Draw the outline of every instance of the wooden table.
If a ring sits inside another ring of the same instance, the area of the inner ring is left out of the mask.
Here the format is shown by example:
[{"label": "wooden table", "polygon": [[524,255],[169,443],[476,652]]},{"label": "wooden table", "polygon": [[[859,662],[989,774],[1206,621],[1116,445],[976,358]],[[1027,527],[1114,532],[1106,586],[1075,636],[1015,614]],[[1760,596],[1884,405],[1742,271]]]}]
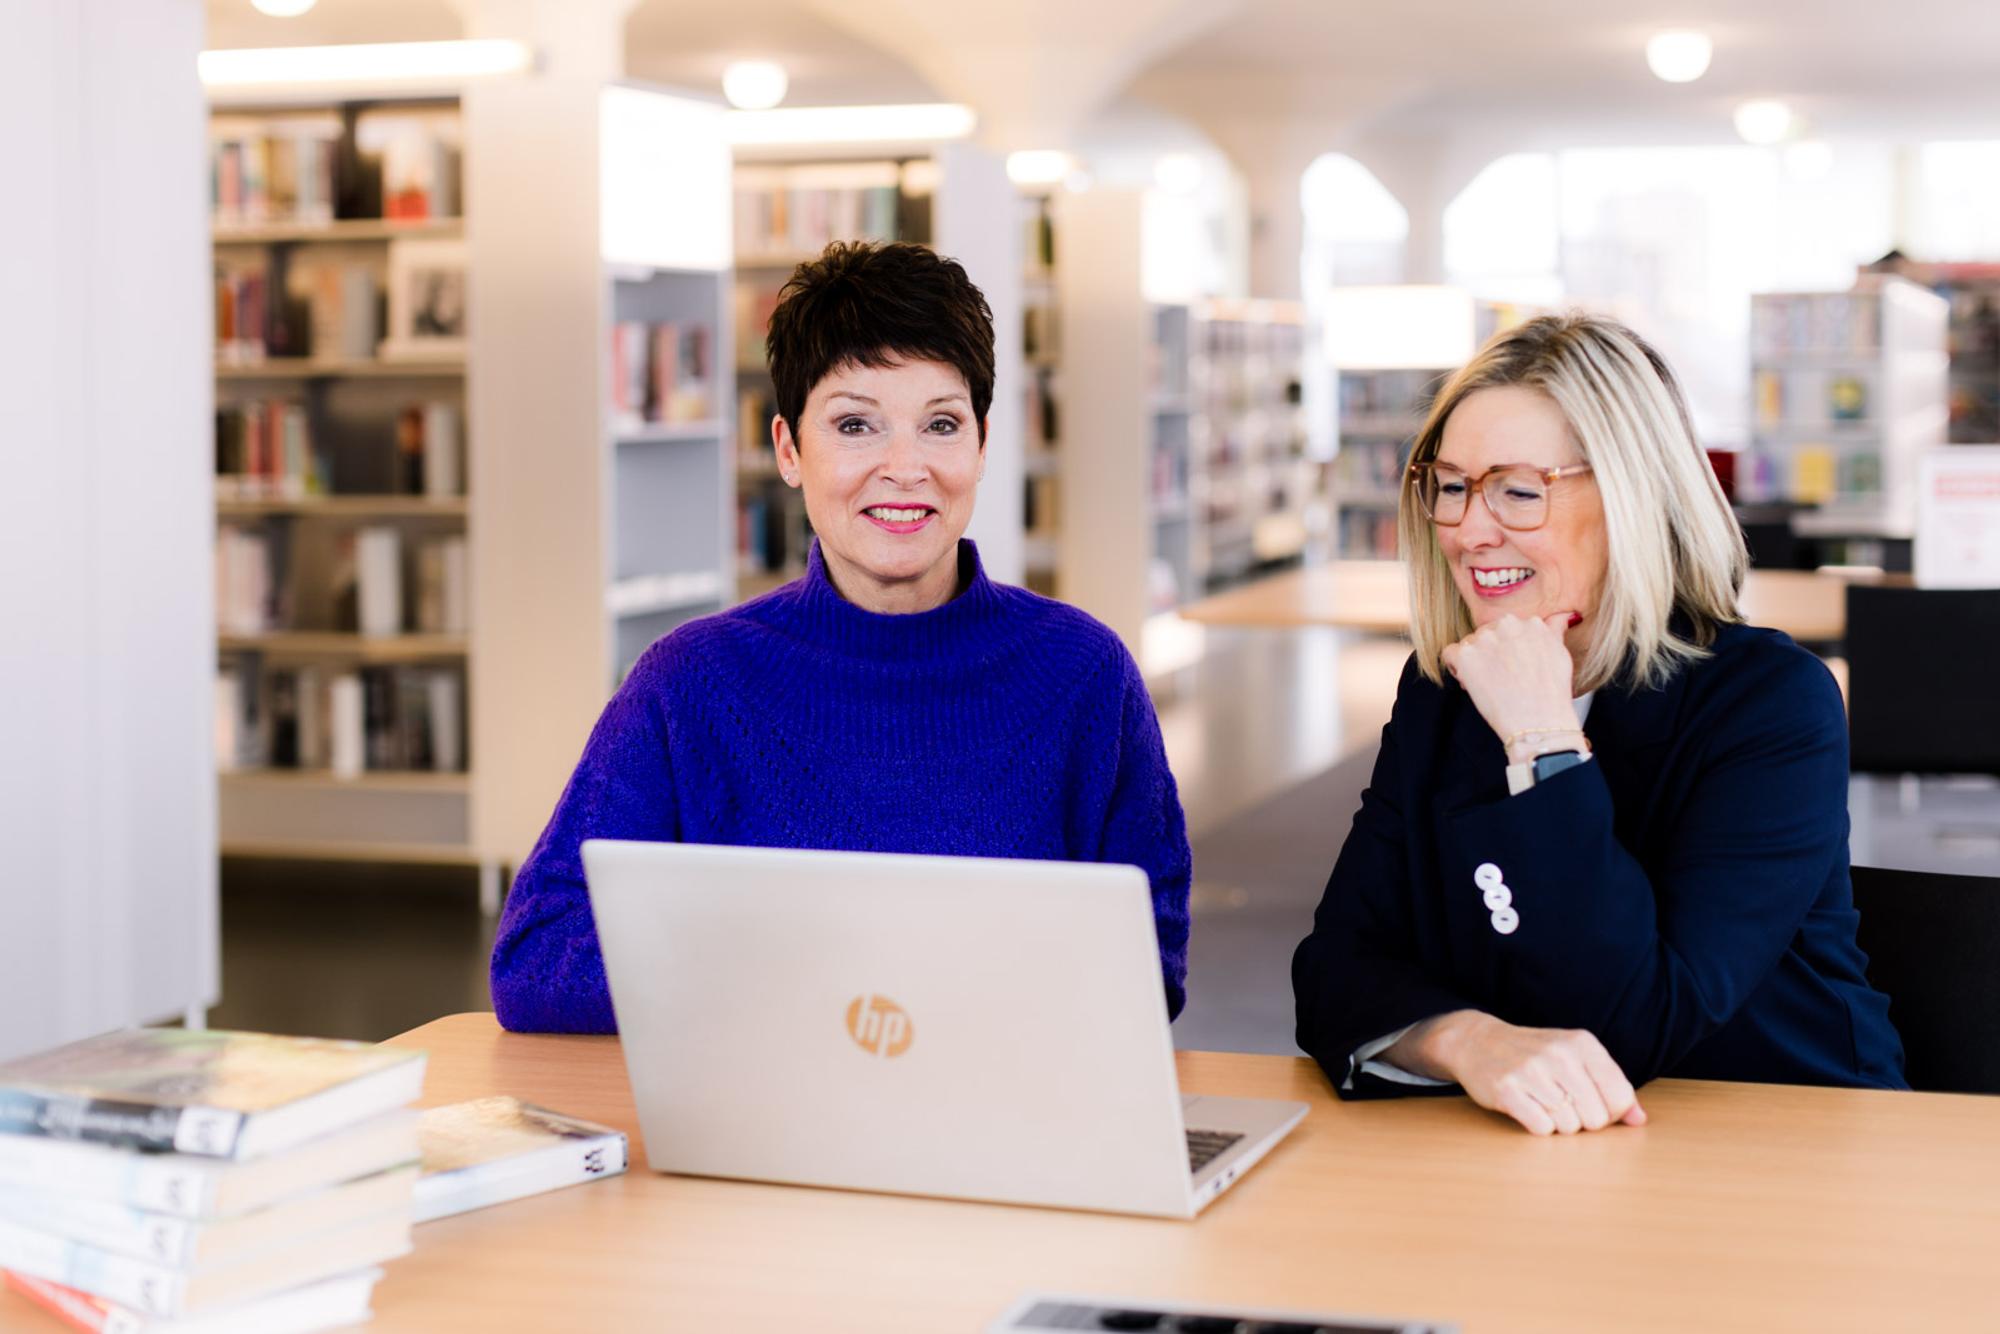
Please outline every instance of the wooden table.
[{"label": "wooden table", "polygon": [[[1460,1099],[1341,1104],[1305,1059],[1183,1052],[1179,1074],[1187,1091],[1300,1099],[1313,1111],[1271,1157],[1191,1223],[661,1176],[648,1172],[617,1040],[505,1035],[487,1013],[447,1017],[392,1041],[430,1051],[427,1104],[506,1092],[626,1129],[634,1141],[630,1175],[420,1226],[416,1253],[392,1264],[377,1294],[373,1331],[726,1330],[978,1331],[1028,1289],[1455,1320],[1465,1332],[2000,1330],[2000,1099],[1664,1080],[1643,1091],[1652,1124],[1566,1139],[1535,1139]],[[0,1330],[59,1329],[12,1294],[0,1294]]]},{"label": "wooden table", "polygon": [[[1328,626],[1399,635],[1409,628],[1405,571],[1401,562],[1348,560],[1303,567],[1265,578],[1193,603],[1180,611],[1183,618],[1209,625],[1270,628]],[[1845,637],[1845,587],[1850,582],[1883,577],[1814,571],[1760,570],[1749,573],[1741,603],[1749,623],[1780,629],[1802,643],[1829,643]]]}]

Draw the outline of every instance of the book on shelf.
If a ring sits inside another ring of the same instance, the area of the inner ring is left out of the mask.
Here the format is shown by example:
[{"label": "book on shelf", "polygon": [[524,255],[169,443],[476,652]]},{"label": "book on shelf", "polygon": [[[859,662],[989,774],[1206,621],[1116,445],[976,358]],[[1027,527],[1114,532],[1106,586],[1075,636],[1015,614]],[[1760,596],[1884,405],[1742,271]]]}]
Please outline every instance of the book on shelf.
[{"label": "book on shelf", "polygon": [[422,1175],[416,1186],[415,1219],[422,1222],[624,1173],[628,1164],[628,1138],[620,1131],[503,1096],[452,1104],[427,1110],[421,1119]]},{"label": "book on shelf", "polygon": [[336,171],[344,129],[339,116],[317,111],[294,114],[213,116],[208,127],[212,214],[217,224],[225,227],[269,223],[324,224],[332,221],[337,207]]},{"label": "book on shelf", "polygon": [[328,462],[316,447],[305,403],[281,399],[231,401],[219,404],[216,410],[216,482],[218,499],[296,499],[325,494],[329,488]]},{"label": "book on shelf", "polygon": [[217,670],[216,741],[218,768],[224,772],[328,770],[337,778],[355,778],[370,772],[463,772],[467,767],[464,673],[458,666],[370,666],[330,673],[315,665],[270,666],[257,653],[232,654]]},{"label": "book on shelf", "polygon": [[928,223],[928,200],[913,190],[907,199],[904,194],[905,169],[894,161],[738,167],[735,174],[734,220],[736,251],[741,256],[812,256],[835,240],[924,240],[929,226],[917,227],[918,213]]},{"label": "book on shelf", "polygon": [[712,420],[720,410],[714,396],[713,331],[705,324],[694,323],[621,321],[611,327],[611,379],[614,428],[628,430],[650,423],[685,423]]},{"label": "book on shelf", "polygon": [[219,628],[223,634],[252,635],[266,633],[289,620],[290,531],[286,525],[243,525],[228,523],[217,526],[215,541],[215,591]]},{"label": "book on shelf", "polygon": [[319,359],[369,361],[378,354],[383,324],[383,282],[375,265],[309,249],[296,255],[287,246],[250,252],[218,251],[214,263],[216,363],[224,367],[258,366],[270,361]]},{"label": "book on shelf", "polygon": [[1752,298],[1751,339],[1753,355],[1764,360],[1832,354],[1873,355],[1881,345],[1881,299],[1876,293],[1856,291],[1835,293],[1761,294]]},{"label": "book on shelf", "polygon": [[402,553],[402,532],[391,525],[370,525],[353,533],[355,582],[358,632],[365,636],[382,637],[398,635],[404,631]]},{"label": "book on shelf", "polygon": [[396,420],[396,494],[442,499],[464,495],[463,470],[463,446],[458,409],[452,402],[432,400],[406,406]]},{"label": "book on shelf", "polygon": [[373,1289],[384,1271],[370,1267],[185,1320],[155,1318],[145,1313],[45,1279],[4,1271],[4,1284],[73,1328],[91,1334],[312,1334],[364,1321],[369,1317]]},{"label": "book on shelf", "polygon": [[766,341],[770,320],[775,311],[783,285],[788,275],[775,273],[756,277],[739,276],[733,290],[733,325],[737,339],[734,356],[738,371],[763,370],[768,362]]},{"label": "book on shelf", "polygon": [[415,221],[459,216],[462,169],[462,122],[456,107],[376,106],[361,111],[354,119],[355,216],[378,216],[387,220]]},{"label": "book on shelf", "polygon": [[224,1159],[252,1159],[289,1148],[338,1127],[409,1104],[421,1090],[425,1062],[423,1053],[356,1042],[210,1030],[126,1028],[0,1064],[0,1135],[104,1144],[147,1152],[167,1152]]}]

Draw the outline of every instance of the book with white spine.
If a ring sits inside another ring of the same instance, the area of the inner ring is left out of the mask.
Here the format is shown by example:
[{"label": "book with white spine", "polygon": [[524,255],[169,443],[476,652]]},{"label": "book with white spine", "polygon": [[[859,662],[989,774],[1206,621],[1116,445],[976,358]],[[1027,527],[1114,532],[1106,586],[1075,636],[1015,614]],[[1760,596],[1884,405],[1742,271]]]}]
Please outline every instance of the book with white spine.
[{"label": "book with white spine", "polygon": [[232,1305],[208,1314],[179,1319],[153,1317],[46,1279],[4,1272],[5,1285],[46,1310],[72,1328],[91,1334],[311,1334],[364,1321],[369,1317],[372,1292],[383,1271],[371,1268],[340,1275],[255,1301]]},{"label": "book with white spine", "polygon": [[426,1110],[420,1125],[423,1173],[416,1186],[415,1221],[423,1222],[625,1172],[628,1164],[627,1136],[612,1128],[565,1116],[511,1097],[490,1097]]}]

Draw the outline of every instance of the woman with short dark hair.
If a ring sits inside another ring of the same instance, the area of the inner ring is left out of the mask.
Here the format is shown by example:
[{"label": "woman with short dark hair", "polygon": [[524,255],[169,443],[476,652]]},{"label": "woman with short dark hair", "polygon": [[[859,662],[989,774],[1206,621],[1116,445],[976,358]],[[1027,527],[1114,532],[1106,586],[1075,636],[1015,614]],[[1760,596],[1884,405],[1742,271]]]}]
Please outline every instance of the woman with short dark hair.
[{"label": "woman with short dark hair", "polygon": [[[958,264],[917,245],[835,244],[793,273],[771,320],[767,344],[779,409],[771,427],[781,477],[802,493],[815,534],[805,577],[739,607],[680,626],[644,653],[603,713],[545,832],[517,874],[491,960],[492,993],[501,1024],[516,1031],[609,1032],[616,1027],[579,857],[584,838],[1132,863],[1150,878],[1167,1012],[1183,1006],[1190,854],[1180,805],[1150,700],[1133,659],[1112,631],[1076,609],[988,579],[965,532],[984,465],[987,414],[994,394],[993,324],[985,299]],[[967,968],[978,968],[978,941],[964,942]]]}]

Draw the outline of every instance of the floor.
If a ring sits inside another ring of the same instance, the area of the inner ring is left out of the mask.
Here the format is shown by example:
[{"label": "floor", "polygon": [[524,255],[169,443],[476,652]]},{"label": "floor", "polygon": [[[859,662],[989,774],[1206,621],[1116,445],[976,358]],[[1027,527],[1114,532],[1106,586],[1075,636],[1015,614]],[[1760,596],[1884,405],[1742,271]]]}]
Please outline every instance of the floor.
[{"label": "floor", "polygon": [[[1153,683],[1169,759],[1179,782],[1195,852],[1189,1006],[1174,1028],[1182,1047],[1269,1052],[1293,1052],[1289,958],[1306,927],[1355,803],[1407,649],[1399,643],[1316,629],[1303,632],[1209,631],[1199,662]],[[223,999],[208,1018],[216,1026],[377,1040],[451,1012],[491,1008],[485,976],[493,925],[479,915],[471,870],[231,860],[222,867]]]}]

